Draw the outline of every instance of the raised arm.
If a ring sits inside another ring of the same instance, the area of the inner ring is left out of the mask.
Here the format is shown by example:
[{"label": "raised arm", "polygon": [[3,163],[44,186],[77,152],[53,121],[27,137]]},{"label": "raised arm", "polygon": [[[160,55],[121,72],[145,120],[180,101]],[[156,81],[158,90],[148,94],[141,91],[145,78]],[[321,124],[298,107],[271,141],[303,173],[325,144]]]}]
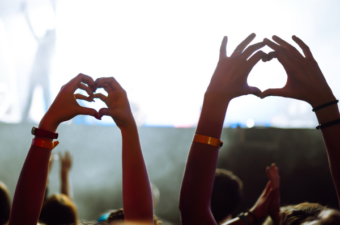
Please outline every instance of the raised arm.
[{"label": "raised arm", "polygon": [[[196,134],[210,137],[220,139],[225,116],[229,102],[234,98],[244,95],[253,94],[259,96],[261,92],[258,88],[248,86],[247,79],[249,73],[253,67],[266,53],[259,51],[250,57],[255,51],[264,46],[262,42],[250,46],[246,49],[247,45],[255,38],[255,34],[250,34],[237,48],[229,58],[226,54],[227,36],[223,39],[220,50],[220,58],[204,97],[203,106],[198,125],[196,130]],[[179,206],[181,213],[182,224],[216,224],[210,210],[210,200],[213,186],[219,147],[216,147],[208,144],[193,142],[189,154],[181,189]]]},{"label": "raised arm", "polygon": [[111,116],[121,131],[122,137],[122,149],[123,179],[123,197],[124,217],[126,222],[143,222],[147,224],[153,224],[153,210],[151,190],[147,170],[144,161],[139,139],[137,127],[131,111],[126,92],[114,78],[101,78],[96,80],[96,87],[103,87],[108,94],[108,96],[101,94],[95,94],[95,98],[99,98],[106,103],[108,108],[104,108],[99,111],[100,116]]},{"label": "raised arm", "polygon": [[[51,151],[49,148],[36,146],[32,144],[25,161],[17,184],[14,196],[9,225],[35,225],[37,224],[44,198],[46,184],[48,173],[48,168]],[[99,118],[98,113],[93,109],[80,107],[75,98],[91,101],[93,96],[92,89],[81,82],[83,82],[91,86],[95,84],[92,78],[85,75],[80,74],[65,85],[62,88],[51,106],[39,124],[39,128],[51,132],[55,132],[60,123],[68,120],[79,114],[86,115],[91,115]],[[89,93],[89,97],[78,95],[74,95],[74,93],[77,88],[83,89]],[[40,138],[36,137],[36,139],[40,139],[52,143],[52,139]]]},{"label": "raised arm", "polygon": [[[304,101],[310,104],[314,108],[321,106],[327,103],[334,102],[336,99],[331,90],[322,72],[312,54],[308,46],[300,39],[293,35],[293,39],[303,50],[304,56],[301,54],[291,45],[277,36],[273,36],[273,40],[278,43],[275,43],[266,38],[264,42],[275,51],[268,54],[268,61],[275,57],[283,65],[288,77],[286,85],[281,89],[269,89],[263,92],[262,97],[273,96],[279,96],[292,98]],[[329,163],[332,176],[336,189],[339,203],[340,205],[340,123],[321,129],[327,150]],[[324,108],[317,110],[316,115],[320,125],[330,122],[340,120],[339,111],[337,104],[333,104]]]},{"label": "raised arm", "polygon": [[60,151],[59,156],[61,167],[60,173],[61,185],[61,193],[66,195],[67,196],[71,199],[73,198],[71,190],[71,186],[69,177],[69,173],[72,166],[72,159],[71,155],[67,150],[64,155],[64,156]]},{"label": "raised arm", "polygon": [[265,169],[268,175],[269,180],[265,188],[254,205],[247,213],[243,214],[243,216],[234,218],[235,219],[230,220],[222,225],[247,225],[247,221],[252,224],[261,224],[267,217],[269,213],[274,222],[274,225],[278,225],[280,221],[280,205],[279,188],[279,184],[280,178],[278,174],[278,168],[273,164]]}]

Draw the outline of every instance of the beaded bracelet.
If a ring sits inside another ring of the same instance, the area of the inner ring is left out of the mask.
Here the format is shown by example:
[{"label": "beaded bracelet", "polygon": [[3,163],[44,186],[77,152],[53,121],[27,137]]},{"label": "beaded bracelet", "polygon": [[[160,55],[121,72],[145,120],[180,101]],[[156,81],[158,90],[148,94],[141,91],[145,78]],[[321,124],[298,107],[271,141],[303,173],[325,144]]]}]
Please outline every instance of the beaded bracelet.
[{"label": "beaded bracelet", "polygon": [[327,103],[324,104],[314,108],[311,110],[314,112],[323,108],[327,107],[331,105],[336,104],[340,101],[338,100],[334,100],[334,101]]},{"label": "beaded bracelet", "polygon": [[340,124],[340,119],[336,119],[338,120],[331,121],[323,124],[318,125],[316,128],[317,129],[321,129],[331,126],[335,125]]}]

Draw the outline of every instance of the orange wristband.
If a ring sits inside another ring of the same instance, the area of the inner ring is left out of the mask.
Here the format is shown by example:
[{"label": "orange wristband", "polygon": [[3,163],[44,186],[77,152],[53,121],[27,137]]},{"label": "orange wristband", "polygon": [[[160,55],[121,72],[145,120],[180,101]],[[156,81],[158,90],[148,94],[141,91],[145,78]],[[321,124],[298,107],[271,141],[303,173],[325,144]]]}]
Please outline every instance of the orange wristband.
[{"label": "orange wristband", "polygon": [[32,145],[40,147],[46,148],[50,150],[53,150],[59,143],[58,141],[52,142],[46,141],[41,139],[35,138],[33,138],[32,143]]},{"label": "orange wristband", "polygon": [[217,147],[219,147],[219,148],[223,146],[223,142],[218,139],[215,138],[202,135],[195,134],[193,141],[196,142],[202,143],[210,145]]}]

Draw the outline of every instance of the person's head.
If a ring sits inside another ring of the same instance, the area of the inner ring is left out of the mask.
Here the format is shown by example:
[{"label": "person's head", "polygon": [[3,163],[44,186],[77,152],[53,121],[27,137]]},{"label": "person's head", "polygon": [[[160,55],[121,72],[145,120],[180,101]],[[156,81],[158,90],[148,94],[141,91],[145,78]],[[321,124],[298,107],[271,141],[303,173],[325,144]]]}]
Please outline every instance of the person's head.
[{"label": "person's head", "polygon": [[239,204],[242,198],[242,189],[243,185],[241,180],[230,171],[223,169],[216,169],[215,176],[214,185],[212,194],[211,199],[211,210],[214,217],[217,223],[220,223],[229,219],[231,219],[231,215],[236,208]]},{"label": "person's head", "polygon": [[[116,225],[124,223],[124,211],[123,209],[119,209],[119,210],[112,211],[107,221],[109,225]],[[158,219],[154,214],[154,225],[161,225],[162,223],[162,222],[158,220]]]},{"label": "person's head", "polygon": [[42,208],[40,216],[40,221],[45,224],[48,225],[71,224],[76,223],[77,221],[77,210],[75,205],[69,197],[63,194],[54,194],[46,200]]},{"label": "person's head", "polygon": [[[336,210],[328,208],[317,203],[310,203],[307,202],[296,205],[292,205],[281,207],[281,221],[280,225],[336,225],[340,224],[340,212]],[[267,225],[271,225],[273,224],[272,220],[268,216],[268,218],[264,224]]]},{"label": "person's head", "polygon": [[10,202],[10,198],[8,190],[5,184],[0,181],[0,225],[6,224],[8,222],[10,215],[10,210],[11,206]]},{"label": "person's head", "polygon": [[327,208],[317,203],[310,203],[306,202],[294,206],[290,205],[290,206],[281,207],[281,224],[284,225],[295,225],[302,224],[305,222],[313,221],[317,219],[319,214],[324,210]]}]

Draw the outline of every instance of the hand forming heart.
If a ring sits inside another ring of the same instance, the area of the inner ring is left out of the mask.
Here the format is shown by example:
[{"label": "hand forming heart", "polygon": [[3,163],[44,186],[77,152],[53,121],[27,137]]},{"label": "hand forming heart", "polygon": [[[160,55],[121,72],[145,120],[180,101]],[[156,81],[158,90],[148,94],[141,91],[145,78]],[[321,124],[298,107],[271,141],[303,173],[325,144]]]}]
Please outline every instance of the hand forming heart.
[{"label": "hand forming heart", "polygon": [[287,97],[305,101],[312,105],[313,108],[328,102],[335,100],[335,98],[308,46],[300,39],[293,35],[292,39],[302,48],[305,57],[294,47],[277,36],[273,36],[273,40],[279,44],[277,44],[267,39],[264,39],[264,43],[275,51],[269,53],[267,60],[264,56],[263,61],[268,61],[273,58],[277,58],[284,68],[288,77],[286,85],[280,89],[268,89],[261,94],[261,98],[269,96],[276,96]]},{"label": "hand forming heart", "polygon": [[[83,74],[80,74],[64,85],[61,89],[48,111],[40,122],[39,127],[49,131],[55,132],[60,123],[71,119],[77,115],[90,115],[100,120],[102,116],[107,115],[111,116],[120,128],[124,126],[133,125],[134,121],[128,100],[127,95],[125,91],[114,78],[98,78],[95,83],[91,77]],[[94,98],[100,98],[109,108],[101,108],[98,113],[95,109],[80,106],[75,99],[80,99],[92,102]],[[103,88],[108,92],[108,96],[98,93],[94,94],[97,88]],[[87,97],[83,95],[74,93],[78,88],[86,91],[89,96]]]},{"label": "hand forming heart", "polygon": [[[319,67],[307,45],[301,40],[293,35],[293,40],[301,47],[305,55],[305,57],[300,54],[294,47],[277,36],[273,36],[273,40],[279,44],[277,44],[265,38],[264,41],[250,46],[246,48],[247,45],[255,38],[255,34],[251,34],[237,47],[230,57],[226,57],[226,52],[227,36],[223,39],[220,50],[220,58],[217,66],[206,93],[211,94],[216,94],[221,98],[231,99],[243,95],[252,94],[262,98],[269,96],[276,96],[287,97],[306,101],[314,107],[335,100],[335,98],[324,77]],[[280,89],[269,89],[262,92],[256,87],[247,86],[247,77],[254,66],[261,58],[264,62],[269,61],[274,58],[277,58],[287,72],[288,79],[286,85]],[[267,54],[261,51],[253,53],[265,45],[275,50]]]},{"label": "hand forming heart", "polygon": [[135,125],[134,119],[132,113],[126,92],[114,78],[110,77],[111,78],[98,78],[95,82],[95,88],[103,88],[108,94],[108,96],[98,93],[94,93],[94,98],[98,98],[102,100],[106,104],[108,108],[103,108],[99,110],[100,117],[105,116],[103,115],[111,116],[119,128],[125,127],[131,125]]},{"label": "hand forming heart", "polygon": [[[93,79],[89,76],[83,74],[79,74],[62,87],[60,91],[50,107],[42,119],[39,125],[39,128],[53,132],[55,132],[60,123],[69,120],[78,115],[90,115],[100,120],[100,117],[97,111],[91,108],[82,107],[77,103],[76,99],[80,99],[92,102],[94,97],[93,93],[96,89]],[[73,94],[78,88],[84,90],[88,93],[89,97],[79,94]]]},{"label": "hand forming heart", "polygon": [[257,50],[266,45],[262,42],[247,47],[248,44],[255,38],[255,34],[251,34],[242,42],[238,46],[229,58],[226,54],[227,37],[224,37],[221,45],[220,52],[220,56],[219,61],[207,90],[206,93],[213,94],[217,94],[221,98],[226,98],[230,99],[244,95],[253,94],[260,98],[261,92],[258,88],[254,87],[248,86],[247,82],[247,78],[250,72],[256,63],[262,58],[266,56],[266,53],[259,51],[253,55],[252,54]]},{"label": "hand forming heart", "polygon": [[[267,39],[263,41],[247,47],[248,44],[255,38],[255,34],[251,34],[242,42],[238,46],[229,58],[226,54],[227,37],[224,37],[220,49],[220,58],[206,93],[214,96],[220,99],[232,99],[243,95],[252,94],[262,98],[269,96],[275,96],[288,97],[306,101],[314,107],[335,100],[335,98],[310,50],[304,42],[295,36],[293,36],[293,40],[301,47],[305,55],[305,57],[300,54],[294,47],[277,36],[273,36],[273,40],[279,44],[277,44]],[[98,78],[95,83],[92,78],[84,74],[80,74],[65,85],[64,85],[49,109],[39,124],[40,128],[54,132],[60,123],[68,120],[78,115],[90,115],[100,120],[102,116],[106,115],[111,116],[119,128],[135,123],[134,121],[128,99],[125,91],[114,78]],[[257,62],[261,59],[265,62],[274,58],[277,58],[284,68],[287,73],[288,77],[286,85],[280,89],[269,89],[262,92],[257,87],[252,87],[247,84],[247,78],[250,72]],[[77,103],[76,99],[80,99],[93,102],[93,98],[100,98],[109,108],[103,108],[98,112],[91,108],[82,107]],[[267,44],[273,51],[268,54],[261,51],[253,53]],[[86,91],[90,95],[87,97],[73,92],[78,88]],[[108,93],[108,97],[102,94],[94,93],[97,88],[104,88]]]}]

